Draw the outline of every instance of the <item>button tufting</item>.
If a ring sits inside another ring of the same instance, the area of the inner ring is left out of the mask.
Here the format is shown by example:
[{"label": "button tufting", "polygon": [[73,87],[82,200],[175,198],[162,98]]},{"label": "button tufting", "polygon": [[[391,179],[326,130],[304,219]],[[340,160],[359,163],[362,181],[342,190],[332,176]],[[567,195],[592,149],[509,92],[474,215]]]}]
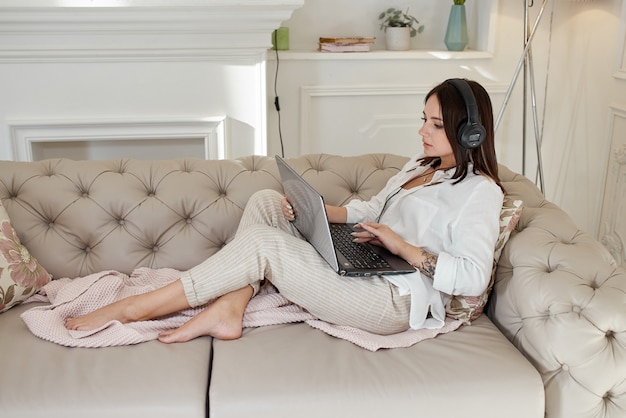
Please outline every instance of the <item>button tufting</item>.
[{"label": "button tufting", "polygon": [[156,245],[152,248],[153,252],[158,252],[159,250],[159,246]]},{"label": "button tufting", "polygon": [[91,248],[89,247],[85,247],[84,250],[86,253],[90,253],[91,252]]},{"label": "button tufting", "polygon": [[125,225],[125,220],[123,219],[119,219],[118,222],[119,225]]},{"label": "button tufting", "polygon": [[191,224],[193,220],[193,219],[189,217],[190,218],[186,218],[186,222],[187,224]]},{"label": "button tufting", "polygon": [[577,306],[573,306],[572,308],[572,312],[576,313],[578,314],[582,312],[582,311],[581,307]]},{"label": "button tufting", "polygon": [[563,364],[561,367],[562,371],[568,372],[570,368],[569,367],[567,364]]}]

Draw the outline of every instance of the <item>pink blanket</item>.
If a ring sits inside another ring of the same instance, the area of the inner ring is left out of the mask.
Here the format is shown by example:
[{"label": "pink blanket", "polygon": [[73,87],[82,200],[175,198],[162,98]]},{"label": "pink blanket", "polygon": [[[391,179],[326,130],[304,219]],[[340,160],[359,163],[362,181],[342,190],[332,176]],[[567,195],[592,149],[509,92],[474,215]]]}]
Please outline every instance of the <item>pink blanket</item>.
[{"label": "pink blanket", "polygon": [[[170,283],[180,277],[180,272],[172,269],[157,269],[139,268],[130,276],[114,271],[106,271],[79,278],[53,280],[27,302],[43,301],[51,304],[34,307],[22,314],[22,318],[32,333],[41,338],[62,345],[72,347],[103,347],[135,344],[156,339],[160,332],[181,326],[205,308],[201,307],[186,310],[172,315],[154,320],[123,324],[118,321],[112,321],[97,329],[86,331],[69,331],[64,326],[65,318],[81,315],[125,297],[145,293]],[[305,322],[309,325],[337,338],[344,339],[371,351],[386,348],[408,347],[420,341],[453,331],[461,326],[461,322],[448,319],[440,330],[410,330],[397,334],[385,336],[369,333],[355,328],[330,324],[316,318],[298,306],[289,302],[272,286],[264,286],[248,305],[244,316],[243,327],[253,327],[300,322]]]}]

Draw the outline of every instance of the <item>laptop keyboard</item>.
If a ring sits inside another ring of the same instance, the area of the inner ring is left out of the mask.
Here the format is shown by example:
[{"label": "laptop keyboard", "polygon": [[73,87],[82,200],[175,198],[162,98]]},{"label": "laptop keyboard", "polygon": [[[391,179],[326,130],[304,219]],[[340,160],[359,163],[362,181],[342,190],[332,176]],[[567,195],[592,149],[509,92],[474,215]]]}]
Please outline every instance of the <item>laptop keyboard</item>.
[{"label": "laptop keyboard", "polygon": [[371,248],[362,244],[353,242],[354,238],[350,235],[353,229],[346,224],[340,224],[332,223],[330,226],[331,234],[336,247],[354,267],[365,269],[375,269],[388,268],[389,264]]}]

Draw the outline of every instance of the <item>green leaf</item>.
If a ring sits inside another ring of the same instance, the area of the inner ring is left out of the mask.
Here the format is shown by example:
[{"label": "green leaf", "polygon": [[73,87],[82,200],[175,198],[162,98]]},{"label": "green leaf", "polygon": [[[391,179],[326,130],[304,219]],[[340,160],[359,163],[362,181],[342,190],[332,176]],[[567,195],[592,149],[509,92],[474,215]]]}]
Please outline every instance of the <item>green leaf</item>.
[{"label": "green leaf", "polygon": [[411,30],[411,36],[415,36],[417,33],[421,33],[423,30],[423,25],[420,26],[417,18],[409,14],[409,8],[404,11],[392,7],[387,9],[380,14],[378,18],[381,21],[379,29],[384,30],[388,27],[409,27]]}]

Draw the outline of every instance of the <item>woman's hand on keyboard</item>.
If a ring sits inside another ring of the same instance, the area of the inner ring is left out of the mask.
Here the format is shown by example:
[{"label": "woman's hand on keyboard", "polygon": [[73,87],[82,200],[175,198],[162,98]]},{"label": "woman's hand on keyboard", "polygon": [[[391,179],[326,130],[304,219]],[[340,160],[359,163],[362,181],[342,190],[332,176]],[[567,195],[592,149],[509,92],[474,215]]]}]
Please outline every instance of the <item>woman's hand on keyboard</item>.
[{"label": "woman's hand on keyboard", "polygon": [[356,242],[364,243],[367,242],[384,247],[396,255],[405,244],[405,242],[402,238],[386,225],[372,222],[365,222],[355,225],[355,228],[364,230],[362,231],[355,231],[353,234]]}]

